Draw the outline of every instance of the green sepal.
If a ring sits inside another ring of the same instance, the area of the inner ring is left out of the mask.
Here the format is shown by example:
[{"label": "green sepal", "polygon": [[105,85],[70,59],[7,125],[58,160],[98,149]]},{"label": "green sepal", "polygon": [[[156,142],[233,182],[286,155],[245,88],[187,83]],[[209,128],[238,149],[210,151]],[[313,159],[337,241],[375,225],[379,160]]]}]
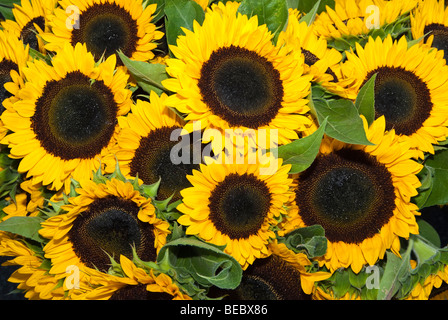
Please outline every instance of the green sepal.
[{"label": "green sepal", "polygon": [[231,256],[223,252],[221,247],[206,243],[194,237],[184,237],[168,242],[165,246],[160,249],[157,260],[158,264],[163,269],[168,270],[173,269],[177,275],[183,278],[192,278],[200,285],[204,287],[216,286],[222,289],[235,289],[240,283],[242,275],[242,269],[239,263]]},{"label": "green sepal", "polygon": [[296,229],[290,232],[283,237],[279,237],[279,242],[284,242],[287,247],[293,251],[297,253],[301,252],[306,253],[309,258],[313,258],[321,256],[325,254],[327,249],[327,240],[325,236],[325,232],[323,228],[319,225],[315,225]]}]

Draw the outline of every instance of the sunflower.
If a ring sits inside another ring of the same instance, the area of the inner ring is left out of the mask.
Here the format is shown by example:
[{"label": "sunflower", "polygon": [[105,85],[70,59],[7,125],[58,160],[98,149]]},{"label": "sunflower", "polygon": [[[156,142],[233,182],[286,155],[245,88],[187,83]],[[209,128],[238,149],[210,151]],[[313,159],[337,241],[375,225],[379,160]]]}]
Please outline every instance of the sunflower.
[{"label": "sunflower", "polygon": [[167,274],[159,273],[157,276],[152,268],[149,272],[137,266],[125,256],[120,255],[120,266],[122,270],[122,274],[118,275],[101,272],[90,268],[85,271],[89,276],[89,283],[84,283],[80,290],[74,293],[73,298],[77,300],[192,300],[189,296],[183,293]]},{"label": "sunflower", "polygon": [[435,0],[426,0],[420,2],[416,9],[410,15],[412,35],[414,39],[418,39],[424,37],[426,44],[433,47],[444,51],[444,59],[447,60],[448,56],[448,8],[446,8],[444,0],[439,1]]},{"label": "sunflower", "polygon": [[78,181],[91,178],[93,170],[97,170],[101,163],[107,163],[107,157],[115,161],[109,150],[115,143],[118,116],[126,114],[130,110],[131,100],[131,93],[126,87],[128,77],[123,71],[115,70],[116,57],[112,56],[105,61],[96,66],[92,55],[88,53],[85,45],[79,44],[74,48],[68,44],[52,59],[52,67],[40,60],[36,60],[23,70],[27,81],[24,86],[15,96],[20,99],[12,104],[12,109],[4,111],[1,118],[6,128],[13,131],[1,141],[11,147],[10,158],[21,159],[18,169],[19,173],[27,173],[27,177],[32,177],[32,184],[41,183],[53,190],[59,190],[64,186],[69,189],[70,177]]},{"label": "sunflower", "polygon": [[[415,7],[419,0],[402,1],[400,0],[335,0],[335,10],[327,6],[325,11],[319,14],[313,23],[317,35],[326,39],[335,39],[352,36],[366,35],[374,28],[379,28],[385,25],[396,21],[399,16],[404,14]],[[374,20],[379,18],[379,22]]]},{"label": "sunflower", "polygon": [[[157,4],[148,5],[144,8],[142,0],[60,0],[60,8],[56,9],[51,21],[52,33],[46,33],[41,36],[47,42],[45,49],[58,52],[67,42],[74,46],[78,43],[86,44],[88,50],[98,59],[104,55],[106,58],[120,50],[128,57],[134,60],[145,61],[155,58],[153,51],[157,46],[156,41],[163,37],[163,33],[157,30],[156,26],[151,21],[156,10]],[[67,27],[67,19],[70,19],[71,8],[77,8],[76,16],[73,27]]]},{"label": "sunflower", "polygon": [[70,203],[62,208],[68,213],[49,218],[43,223],[39,233],[50,241],[44,246],[45,257],[51,260],[52,265],[50,272],[60,278],[65,276],[66,268],[71,265],[77,266],[80,271],[80,283],[87,279],[83,270],[87,268],[95,268],[102,272],[107,272],[110,264],[110,257],[122,255],[133,257],[133,249],[140,258],[146,261],[155,261],[159,249],[165,244],[167,236],[170,232],[168,223],[157,218],[151,200],[144,197],[136,190],[131,182],[126,182],[114,178],[98,184],[92,181],[85,181],[77,191],[79,195],[69,199]]},{"label": "sunflower", "polygon": [[[448,284],[448,265],[445,265],[436,272],[438,273],[430,274],[424,279],[418,282],[406,298],[406,300],[446,300],[446,284]],[[415,260],[411,260],[411,267],[414,268],[417,266],[417,262]]]},{"label": "sunflower", "polygon": [[270,255],[266,258],[258,259],[244,271],[240,285],[235,290],[221,290],[217,288],[210,288],[209,297],[224,297],[224,299],[237,300],[309,300],[314,289],[314,283],[329,278],[332,273],[324,272],[320,272],[310,273],[305,269],[312,264],[305,254],[301,253],[296,254],[287,248],[285,244],[274,241],[269,244]]},{"label": "sunflower", "polygon": [[209,163],[208,165],[200,164],[200,170],[194,170],[192,175],[187,176],[192,186],[181,191],[182,203],[176,208],[184,214],[178,218],[178,222],[187,227],[186,235],[195,235],[210,243],[221,246],[226,245],[224,251],[235,258],[245,270],[257,258],[262,258],[269,255],[268,242],[276,237],[271,228],[277,225],[282,215],[286,214],[283,205],[289,200],[290,186],[292,179],[287,178],[290,165],[282,165],[282,159],[277,159],[277,171],[269,176],[259,169],[263,166],[259,164],[231,164]]},{"label": "sunflower", "polygon": [[276,255],[270,255],[269,257],[257,260],[244,271],[240,284],[235,290],[221,290],[217,288],[212,288],[209,293],[210,298],[218,297],[222,297],[227,300],[310,300],[310,295],[304,293],[301,286],[301,276],[300,272],[287,262]]},{"label": "sunflower", "polygon": [[313,75],[312,82],[320,84],[329,91],[340,96],[354,100],[357,94],[348,88],[353,80],[343,78],[340,65],[342,60],[342,54],[334,48],[328,48],[326,39],[316,36],[314,30],[314,25],[308,26],[307,22],[299,22],[299,11],[290,9],[289,14],[288,23],[285,30],[280,33],[278,40],[279,45],[283,44],[291,46],[292,50],[300,51],[303,53],[307,69],[304,73]]},{"label": "sunflower", "polygon": [[47,32],[50,30],[49,25],[49,19],[57,4],[57,0],[22,0],[20,6],[16,4],[12,11],[15,20],[6,20],[1,23],[2,28],[11,32],[26,45],[33,49],[45,53],[44,42],[40,36],[43,32]]},{"label": "sunflower", "polygon": [[268,246],[273,255],[275,255],[279,257],[295,268],[300,274],[300,278],[301,284],[302,289],[305,294],[312,294],[315,290],[314,284],[319,281],[327,279],[331,276],[331,273],[323,271],[313,272],[308,272],[306,268],[312,264],[312,263],[304,253],[296,253],[289,249],[284,243],[280,243],[276,241],[274,241]]},{"label": "sunflower", "polygon": [[179,191],[186,187],[191,186],[186,177],[194,169],[199,169],[199,160],[195,161],[190,156],[180,162],[173,161],[171,152],[177,144],[185,144],[190,154],[196,151],[189,135],[181,136],[180,142],[173,138],[177,133],[181,133],[184,121],[165,105],[167,95],[163,94],[159,97],[153,90],[150,94],[150,103],[139,99],[131,108],[131,112],[125,117],[119,119],[121,131],[118,137],[117,149],[115,153],[117,157],[121,172],[126,176],[138,177],[147,185],[154,184],[160,179],[157,200],[163,200],[173,196],[172,200],[176,201],[180,199]]},{"label": "sunflower", "polygon": [[[12,33],[8,31],[0,30],[0,112],[0,117],[6,108],[10,108],[12,102],[16,100],[15,95],[23,85],[24,81],[23,68],[26,68],[26,63],[30,60],[29,53],[29,46],[24,46],[22,42]],[[4,126],[2,121],[0,119],[0,140],[3,139],[7,132],[7,130]]]},{"label": "sunflower", "polygon": [[50,275],[43,265],[43,259],[18,239],[13,238],[8,234],[4,232],[0,232],[0,256],[10,256],[15,257],[3,263],[3,266],[18,266],[18,270],[14,271],[8,280],[9,282],[18,284],[17,288],[23,291],[26,299],[33,300],[59,300],[65,298],[63,289],[58,284],[58,280],[54,276]]},{"label": "sunflower", "polygon": [[331,291],[326,292],[323,288],[319,287],[317,287],[315,291],[313,293],[312,299],[315,300],[361,300],[361,296],[356,294],[352,295],[348,292],[341,297],[337,298],[335,296],[334,292],[330,290]]},{"label": "sunflower", "polygon": [[244,131],[250,129],[255,133],[264,128],[269,136],[270,129],[278,130],[278,144],[284,144],[298,138],[297,132],[304,128],[310,121],[305,115],[309,110],[306,97],[309,93],[311,76],[303,75],[303,55],[299,52],[292,51],[282,46],[275,47],[272,42],[273,35],[265,25],[259,26],[257,15],[249,18],[245,15],[235,14],[235,4],[231,2],[225,5],[215,6],[206,12],[202,26],[194,22],[193,31],[185,30],[186,35],[178,37],[176,46],[169,46],[176,58],[167,60],[167,73],[172,77],[163,81],[163,86],[175,93],[167,99],[166,104],[185,114],[188,122],[185,128],[191,132],[194,121],[200,121],[202,129],[217,129],[223,138],[225,129],[240,129]]},{"label": "sunflower", "polygon": [[370,146],[352,145],[328,138],[323,141],[320,153],[310,168],[298,175],[295,199],[297,214],[294,218],[294,208],[290,211],[291,219],[288,225],[290,229],[318,224],[324,228],[328,244],[327,252],[324,256],[316,258],[321,266],[325,265],[331,272],[341,267],[346,268],[350,266],[355,273],[359,273],[363,265],[367,263],[371,265],[383,257],[386,249],[390,249],[399,256],[400,238],[408,238],[410,234],[419,233],[415,217],[418,213],[418,207],[410,202],[411,197],[416,195],[420,183],[416,175],[421,170],[422,165],[411,159],[413,153],[408,143],[399,142],[393,130],[385,132],[385,118],[380,116],[367,130],[367,122],[364,121],[368,139],[375,145]]},{"label": "sunflower", "polygon": [[356,79],[360,87],[375,74],[375,117],[385,116],[386,122],[386,130],[394,129],[400,139],[409,141],[419,157],[423,157],[424,152],[434,153],[433,144],[446,139],[448,132],[448,115],[446,108],[448,101],[448,68],[445,63],[442,51],[430,50],[418,45],[408,47],[408,43],[405,37],[397,41],[393,41],[390,35],[383,41],[379,38],[374,39],[370,37],[364,48],[357,44],[355,53],[347,53],[347,61],[344,65],[346,72]]}]

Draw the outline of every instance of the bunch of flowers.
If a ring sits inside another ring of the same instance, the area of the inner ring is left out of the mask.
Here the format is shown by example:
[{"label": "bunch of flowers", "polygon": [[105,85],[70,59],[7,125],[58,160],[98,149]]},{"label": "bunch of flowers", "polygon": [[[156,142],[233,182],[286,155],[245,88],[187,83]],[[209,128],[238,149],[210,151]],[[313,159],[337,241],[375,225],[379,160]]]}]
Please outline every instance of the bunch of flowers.
[{"label": "bunch of flowers", "polygon": [[29,299],[174,299],[179,300],[236,299],[425,299],[442,297],[448,282],[448,252],[435,228],[421,217],[421,209],[448,204],[448,68],[446,61],[448,46],[448,11],[443,0],[321,0],[317,1],[121,0],[9,0],[0,5],[0,98],[2,102],[0,122],[0,255],[8,258],[4,265],[17,267],[9,279]]}]

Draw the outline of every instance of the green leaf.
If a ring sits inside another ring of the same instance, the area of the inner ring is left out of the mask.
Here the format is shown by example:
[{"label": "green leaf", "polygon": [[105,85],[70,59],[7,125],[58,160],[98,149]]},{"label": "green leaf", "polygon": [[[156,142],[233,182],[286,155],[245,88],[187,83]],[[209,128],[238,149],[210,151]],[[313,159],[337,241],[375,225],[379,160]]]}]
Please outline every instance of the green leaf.
[{"label": "green leaf", "polygon": [[251,17],[255,15],[258,17],[258,21],[259,25],[266,24],[267,28],[275,35],[278,35],[285,25],[287,21],[288,17],[288,6],[286,1],[282,0],[243,0],[238,8],[238,12],[244,15]]},{"label": "green leaf", "polygon": [[349,275],[349,280],[351,285],[356,288],[360,289],[364,287],[366,285],[367,279],[370,275],[369,273],[365,272],[365,269],[361,270],[358,274],[354,273],[352,269],[350,267],[347,271]]},{"label": "green leaf", "polygon": [[286,1],[288,8],[297,9],[298,9],[299,4],[300,0],[286,0]]},{"label": "green leaf", "polygon": [[418,174],[419,179],[421,183],[421,185],[418,189],[418,195],[412,198],[413,202],[421,209],[425,208],[426,206],[427,201],[432,191],[433,187],[433,183],[434,169],[425,165],[422,169]]},{"label": "green leaf", "polygon": [[132,60],[126,56],[122,52],[118,52],[118,54],[123,63],[134,78],[139,86],[149,94],[151,90],[155,92],[160,95],[165,89],[162,84],[162,81],[168,78],[166,71],[166,66],[161,64],[155,64],[139,61]]},{"label": "green leaf", "polygon": [[430,242],[435,246],[439,248],[441,246],[441,242],[440,237],[438,233],[431,224],[430,224],[426,221],[420,218],[417,222],[419,227],[419,235],[424,238]]},{"label": "green leaf", "polygon": [[320,3],[321,5],[321,0],[318,0],[314,5],[310,11],[307,11],[307,14],[300,19],[300,22],[306,22],[309,27],[313,22],[319,9]]},{"label": "green leaf", "polygon": [[313,101],[313,105],[320,125],[327,117],[328,122],[325,133],[329,136],[343,142],[351,144],[370,145],[374,145],[367,139],[363,124],[363,123],[353,102],[344,99],[327,101],[319,99]]},{"label": "green leaf", "polygon": [[166,0],[165,5],[164,11],[166,16],[165,24],[165,28],[167,41],[169,45],[176,45],[177,37],[184,34],[181,28],[185,28],[189,30],[193,30],[193,23],[195,20],[202,25],[205,15],[205,14],[202,8],[195,2],[191,0]]},{"label": "green leaf", "polygon": [[2,0],[0,5],[3,6],[15,7],[14,6],[14,4],[16,4],[20,5],[21,1],[22,0]]},{"label": "green leaf", "polygon": [[324,255],[327,249],[327,240],[325,237],[325,232],[323,228],[319,225],[313,225],[308,227],[300,228],[296,229],[288,233],[285,237],[285,244],[291,249],[296,252],[306,250],[308,257],[312,258]]},{"label": "green leaf", "polygon": [[355,106],[360,114],[364,115],[369,125],[374,121],[375,117],[375,90],[374,92],[375,85],[376,73],[363,85],[358,94],[355,102]]},{"label": "green leaf", "polygon": [[334,276],[333,287],[333,291],[336,297],[341,297],[345,295],[349,290],[351,286],[349,278],[349,273],[345,270],[347,269],[340,269],[336,271],[335,270]]},{"label": "green leaf", "polygon": [[425,167],[431,171],[432,175],[432,186],[429,194],[424,204],[425,208],[426,207],[437,205],[444,205],[448,203],[448,150],[443,150],[430,157],[425,161]]},{"label": "green leaf", "polygon": [[159,251],[157,262],[163,264],[167,264],[178,272],[189,275],[200,284],[204,286],[210,286],[214,285],[222,289],[235,289],[240,283],[242,276],[242,269],[239,263],[232,257],[224,252],[219,248],[201,241],[195,238],[180,238],[169,242]]},{"label": "green leaf", "polygon": [[377,296],[377,300],[390,300],[397,293],[401,286],[400,281],[404,281],[410,274],[411,269],[410,266],[410,254],[411,250],[408,249],[401,259],[393,253],[388,251],[386,252],[387,256],[387,261],[383,276],[380,281],[380,284]]},{"label": "green leaf", "polygon": [[[298,3],[297,9],[302,12],[309,13],[313,8],[315,6],[316,0],[299,0]],[[333,0],[321,0],[316,13],[319,14],[324,11],[326,10],[326,6],[328,6],[333,9],[335,8],[335,1]]]},{"label": "green leaf", "polygon": [[41,227],[41,223],[44,219],[37,217],[14,216],[0,223],[0,230],[10,232],[38,242],[43,242],[44,239],[40,236],[38,232]]},{"label": "green leaf", "polygon": [[0,14],[1,14],[0,18],[2,17],[6,20],[14,20],[14,16],[12,12],[12,8],[10,7],[5,7],[0,5]]},{"label": "green leaf", "polygon": [[284,164],[292,164],[290,174],[301,172],[305,170],[312,164],[318,153],[325,130],[327,123],[327,119],[324,120],[318,129],[314,133],[309,136],[296,140],[286,145],[280,146],[278,149],[278,156],[284,159]]}]

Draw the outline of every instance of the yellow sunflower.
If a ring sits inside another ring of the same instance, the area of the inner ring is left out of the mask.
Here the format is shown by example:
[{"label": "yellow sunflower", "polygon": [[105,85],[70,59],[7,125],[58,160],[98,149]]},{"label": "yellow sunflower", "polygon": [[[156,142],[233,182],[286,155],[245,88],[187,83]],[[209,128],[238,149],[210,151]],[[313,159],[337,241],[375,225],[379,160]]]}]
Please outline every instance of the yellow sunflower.
[{"label": "yellow sunflower", "polygon": [[59,286],[58,281],[54,276],[50,275],[46,269],[42,267],[43,259],[37,255],[23,243],[17,239],[12,238],[6,232],[0,232],[0,256],[8,256],[15,257],[2,264],[5,266],[19,266],[19,268],[12,274],[8,280],[9,282],[18,284],[17,288],[23,291],[26,299],[33,300],[59,300],[65,298],[63,288]]},{"label": "yellow sunflower", "polygon": [[246,269],[257,258],[262,258],[269,255],[268,242],[276,237],[271,227],[277,226],[282,215],[286,214],[283,205],[289,200],[290,186],[292,179],[287,178],[290,165],[281,166],[283,161],[279,158],[276,172],[268,175],[264,174],[260,171],[261,165],[257,164],[228,164],[210,163],[206,165],[200,164],[200,170],[194,170],[192,175],[186,176],[193,186],[180,191],[184,201],[176,208],[184,214],[178,219],[179,223],[187,227],[186,235],[196,235],[206,241],[221,246],[226,244],[225,252],[232,256]]},{"label": "yellow sunflower", "polygon": [[[58,52],[67,42],[74,46],[79,42],[85,44],[97,60],[104,55],[106,58],[120,50],[128,57],[134,60],[145,61],[155,58],[153,51],[157,46],[156,41],[163,37],[163,33],[157,30],[156,26],[151,21],[156,10],[157,4],[148,5],[144,9],[142,0],[59,0],[60,8],[56,9],[51,20],[52,33],[43,33],[42,37],[46,42],[45,49]],[[71,24],[66,21],[72,20]]]},{"label": "yellow sunflower", "polygon": [[[24,81],[23,68],[26,68],[26,63],[30,60],[29,53],[29,46],[25,46],[13,33],[5,30],[0,30],[0,101],[2,102],[0,106],[0,116],[6,108],[11,108],[11,104],[16,100],[15,95],[23,85]],[[7,132],[7,128],[5,128],[2,121],[0,119],[0,140],[3,139]]]},{"label": "yellow sunflower", "polygon": [[375,74],[375,117],[385,116],[386,122],[386,130],[394,129],[401,141],[408,140],[421,158],[425,152],[434,153],[433,145],[447,138],[448,113],[446,107],[448,103],[448,69],[443,58],[443,51],[429,50],[419,45],[415,45],[408,48],[408,43],[405,37],[397,41],[393,41],[390,35],[383,41],[379,38],[370,38],[364,48],[356,44],[356,54],[347,52],[348,61],[344,64],[345,72],[358,81],[358,89]]},{"label": "yellow sunflower", "polygon": [[14,20],[6,20],[1,23],[2,28],[11,32],[26,45],[28,45],[33,49],[45,53],[44,42],[41,37],[41,33],[50,31],[49,23],[51,14],[52,14],[57,4],[57,0],[22,0],[20,5],[16,5],[12,10],[14,16]]},{"label": "yellow sunflower", "polygon": [[71,177],[78,181],[91,178],[93,170],[97,170],[100,165],[116,159],[108,151],[116,143],[117,117],[125,114],[130,110],[131,100],[131,93],[126,87],[128,76],[122,70],[115,71],[116,57],[112,56],[102,63],[96,66],[93,56],[87,52],[86,46],[79,44],[74,48],[68,44],[52,59],[52,67],[42,61],[36,60],[23,70],[27,81],[15,96],[19,99],[12,104],[12,108],[4,111],[1,118],[6,128],[13,131],[1,141],[11,147],[10,158],[21,159],[18,169],[19,173],[27,173],[27,177],[31,177],[33,185],[40,183],[54,190],[60,190],[64,185],[68,191]]},{"label": "yellow sunflower", "polygon": [[335,0],[335,10],[327,6],[325,10],[317,16],[313,24],[317,35],[326,39],[337,39],[342,37],[363,35],[367,35],[372,29],[381,27],[389,23],[396,21],[399,16],[414,8],[418,2],[418,0],[403,1],[399,0]]},{"label": "yellow sunflower", "polygon": [[[439,300],[446,300],[446,293],[444,294],[445,289],[442,289],[442,284],[448,284],[448,264],[441,269],[437,273],[428,275],[425,279],[417,283],[406,299],[407,300],[426,300],[430,299]],[[417,266],[417,262],[415,260],[411,260],[411,267],[414,268]],[[442,292],[438,292],[440,287]]]},{"label": "yellow sunflower", "polygon": [[278,40],[279,45],[285,44],[291,46],[292,50],[300,51],[304,54],[305,62],[307,69],[304,73],[313,75],[312,81],[320,84],[329,91],[343,97],[354,100],[357,93],[349,88],[353,80],[344,78],[340,66],[342,59],[342,54],[334,48],[327,48],[327,41],[323,38],[317,36],[313,30],[315,25],[308,26],[307,22],[299,22],[299,15],[297,11],[290,9],[288,23],[286,29],[280,33]]},{"label": "yellow sunflower", "polygon": [[114,178],[98,184],[92,181],[85,181],[77,191],[79,195],[69,199],[70,204],[63,207],[68,213],[49,218],[43,223],[39,233],[50,241],[44,246],[45,257],[51,260],[52,266],[49,272],[60,278],[66,277],[66,267],[73,265],[80,269],[80,283],[87,281],[86,273],[82,271],[86,268],[95,268],[102,272],[107,272],[110,264],[110,257],[122,255],[132,257],[133,246],[137,254],[143,261],[155,261],[159,250],[165,244],[167,236],[170,232],[168,223],[157,218],[151,200],[144,197],[136,190],[131,182],[125,182]]},{"label": "yellow sunflower", "polygon": [[420,183],[416,175],[421,169],[422,165],[411,159],[413,153],[410,149],[409,143],[399,142],[393,130],[385,132],[385,117],[379,117],[368,129],[366,121],[364,121],[368,139],[375,145],[371,146],[349,145],[326,137],[322,144],[320,153],[310,168],[298,175],[295,202],[297,214],[294,218],[294,208],[288,213],[292,216],[287,228],[292,229],[318,224],[324,228],[328,244],[327,252],[324,256],[316,258],[321,266],[325,265],[331,272],[341,267],[351,267],[354,272],[358,274],[364,264],[372,265],[384,256],[386,249],[390,249],[399,256],[400,238],[408,238],[410,234],[418,234],[418,227],[415,217],[418,213],[418,207],[409,200],[415,196]]},{"label": "yellow sunflower", "polygon": [[[177,138],[177,133],[181,133],[184,121],[165,105],[167,95],[163,94],[159,97],[153,90],[150,94],[150,102],[139,100],[131,108],[131,112],[125,117],[119,119],[121,131],[117,139],[117,148],[115,152],[121,171],[125,176],[138,177],[147,185],[154,184],[160,180],[157,199],[162,200],[166,199],[174,194],[172,199],[175,201],[180,199],[179,191],[186,187],[191,186],[186,177],[194,169],[199,169],[200,158],[193,162],[193,154],[185,159],[173,160],[171,152],[176,145],[184,143],[190,153],[198,151],[200,156],[201,150],[194,150],[193,136],[188,135]],[[199,139],[196,144],[201,146]]]},{"label": "yellow sunflower", "polygon": [[284,144],[298,138],[297,131],[303,130],[310,120],[304,115],[309,111],[306,98],[309,93],[311,76],[304,75],[303,56],[300,52],[294,52],[282,46],[275,47],[272,41],[273,35],[265,25],[259,26],[257,15],[250,18],[235,12],[235,4],[231,2],[225,5],[215,6],[206,12],[203,24],[194,22],[193,31],[185,30],[186,35],[178,37],[176,46],[169,46],[176,58],[167,60],[167,73],[172,77],[163,81],[163,86],[175,93],[167,99],[166,104],[185,114],[187,123],[186,128],[190,133],[195,121],[200,121],[202,129],[217,129],[223,138],[225,129],[254,130],[252,137],[257,144],[256,134],[263,128],[269,137],[271,129],[278,130],[278,144]]},{"label": "yellow sunflower", "polygon": [[301,287],[304,293],[309,295],[315,292],[316,288],[315,283],[319,281],[325,280],[331,277],[331,273],[323,271],[313,272],[308,272],[306,268],[312,264],[308,257],[303,253],[296,253],[290,250],[285,244],[274,241],[268,246],[273,255],[277,256],[288,263],[296,269],[300,273],[300,277]]},{"label": "yellow sunflower", "polygon": [[123,271],[123,275],[114,275],[98,271],[90,268],[85,271],[89,276],[89,283],[83,283],[79,290],[76,290],[73,295],[73,299],[80,300],[192,300],[189,296],[183,293],[167,274],[159,273],[157,276],[152,269],[149,273],[143,269],[138,267],[130,260],[121,254],[120,259],[120,265]]},{"label": "yellow sunflower", "polygon": [[444,51],[444,57],[446,61],[448,57],[448,8],[446,8],[444,0],[426,0],[420,2],[416,9],[410,15],[412,35],[414,39],[418,39],[424,36],[424,40],[426,44],[433,47]]},{"label": "yellow sunflower", "polygon": [[336,298],[333,291],[329,290],[327,293],[322,287],[317,287],[317,288],[313,293],[312,299],[315,300],[361,300],[361,296],[359,295],[352,295],[348,292],[343,296],[339,298]]},{"label": "yellow sunflower", "polygon": [[238,287],[233,290],[224,290],[212,287],[208,294],[210,298],[221,297],[226,300],[310,300],[310,294],[305,291],[303,282],[304,263],[310,263],[306,257],[300,256],[291,258],[290,255],[285,259],[280,246],[274,253],[265,258],[256,260],[243,272],[241,281]]}]

